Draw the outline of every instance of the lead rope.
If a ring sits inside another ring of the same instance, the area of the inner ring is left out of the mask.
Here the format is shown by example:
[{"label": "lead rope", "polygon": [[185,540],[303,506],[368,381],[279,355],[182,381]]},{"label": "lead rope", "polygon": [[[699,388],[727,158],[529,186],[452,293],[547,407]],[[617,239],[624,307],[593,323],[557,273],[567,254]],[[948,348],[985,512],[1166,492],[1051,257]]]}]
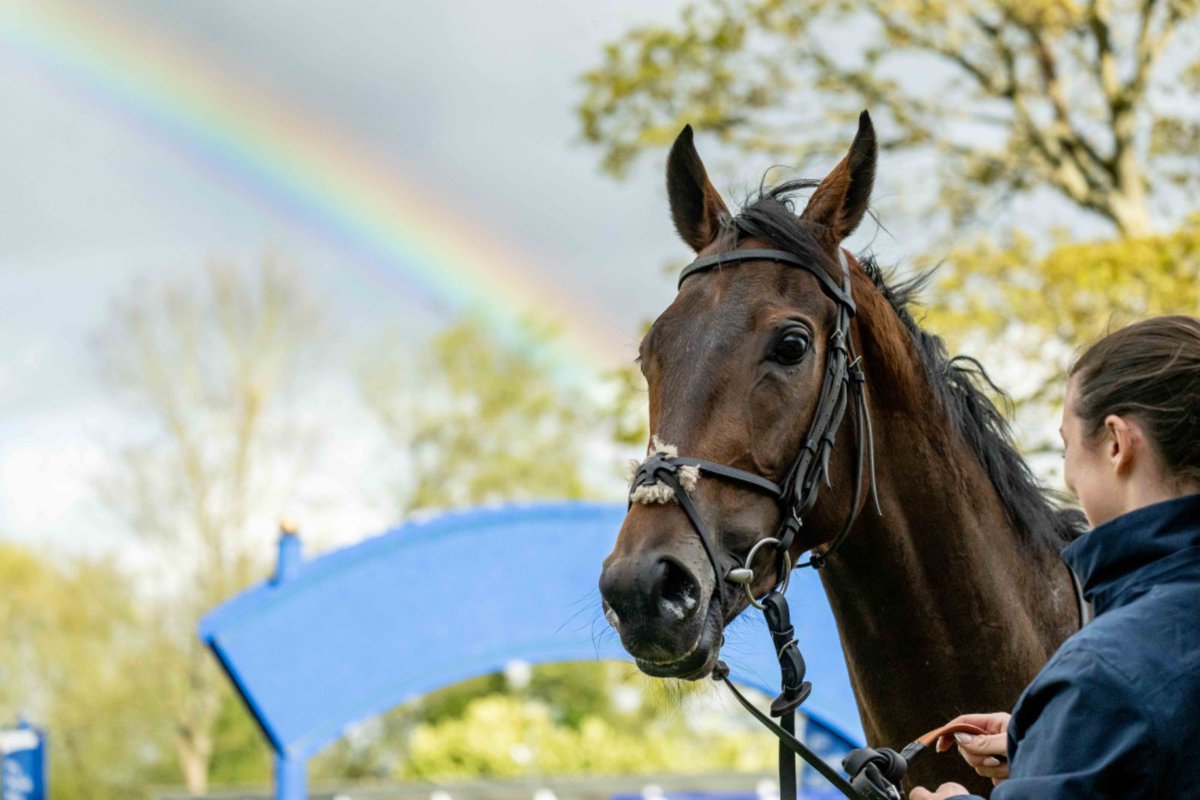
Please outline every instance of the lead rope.
[{"label": "lead rope", "polygon": [[[794,736],[794,711],[785,715],[784,725],[778,724],[763,713],[741,693],[729,679],[728,667],[723,662],[719,662],[713,673],[715,679],[723,682],[738,701],[752,716],[778,738],[781,751],[800,757],[847,797],[853,800],[871,800],[861,793],[837,771]],[[780,798],[795,797],[797,792],[794,765],[793,761],[791,770],[785,775],[781,765],[780,786]],[[789,788],[784,786],[785,778],[790,784]]]}]

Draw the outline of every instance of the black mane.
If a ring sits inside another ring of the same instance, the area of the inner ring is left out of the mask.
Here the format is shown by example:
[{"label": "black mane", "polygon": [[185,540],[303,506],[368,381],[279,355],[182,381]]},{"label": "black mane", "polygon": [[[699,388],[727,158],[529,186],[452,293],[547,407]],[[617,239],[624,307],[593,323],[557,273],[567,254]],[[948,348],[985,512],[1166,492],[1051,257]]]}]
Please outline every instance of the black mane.
[{"label": "black mane", "polygon": [[[881,295],[888,301],[911,337],[934,396],[984,467],[1007,513],[1026,543],[1039,542],[1059,550],[1083,530],[1083,517],[1078,511],[1059,508],[1055,494],[1041,485],[1015,447],[1009,422],[984,391],[985,386],[1007,400],[1007,395],[993,383],[981,363],[969,356],[950,357],[941,338],[921,328],[911,312],[919,292],[928,284],[932,272],[921,273],[905,281],[897,281],[885,273],[870,255],[860,256],[859,261]],[[810,224],[801,222],[794,211],[792,196],[797,190],[815,187],[818,181],[794,180],[757,192],[736,216],[723,221],[723,239],[731,248],[744,238],[763,239],[815,263],[822,263],[835,277],[841,270],[816,237]]]}]

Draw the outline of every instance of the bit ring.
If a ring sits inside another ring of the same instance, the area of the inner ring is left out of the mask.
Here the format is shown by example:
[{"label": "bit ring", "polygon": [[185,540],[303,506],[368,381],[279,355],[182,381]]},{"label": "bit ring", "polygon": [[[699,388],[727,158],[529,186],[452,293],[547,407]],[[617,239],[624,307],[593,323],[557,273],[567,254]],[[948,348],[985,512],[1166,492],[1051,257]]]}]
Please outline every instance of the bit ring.
[{"label": "bit ring", "polygon": [[[770,544],[778,548],[782,545],[779,539],[772,537],[767,537],[756,542],[747,555],[745,561],[746,566],[744,569],[750,574],[743,580],[734,581],[742,584],[750,605],[759,610],[764,610],[764,606],[753,596],[750,586],[753,581],[753,572],[750,566],[759,549],[764,545]],[[792,566],[789,554],[785,549],[782,553],[784,561],[784,569],[779,588],[780,593],[785,593],[789,585]]]}]

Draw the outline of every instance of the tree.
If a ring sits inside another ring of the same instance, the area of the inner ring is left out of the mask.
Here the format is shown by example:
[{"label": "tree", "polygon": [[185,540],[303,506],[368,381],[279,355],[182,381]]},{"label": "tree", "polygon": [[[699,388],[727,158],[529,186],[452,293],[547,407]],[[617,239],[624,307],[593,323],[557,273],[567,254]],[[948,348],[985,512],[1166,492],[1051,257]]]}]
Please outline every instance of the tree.
[{"label": "tree", "polygon": [[[232,266],[209,266],[202,279],[155,285],[138,285],[113,303],[111,318],[95,338],[102,377],[136,425],[133,440],[109,442],[113,461],[97,481],[102,497],[159,559],[169,578],[156,600],[157,660],[146,679],[161,678],[174,722],[180,768],[189,791],[204,793],[214,750],[213,733],[229,690],[213,659],[196,639],[195,624],[201,614],[251,581],[268,549],[251,532],[268,530],[299,467],[309,461],[312,438],[284,404],[298,366],[319,335],[317,314],[294,278],[268,260],[253,276]],[[251,724],[243,711],[240,724]]]},{"label": "tree", "polygon": [[145,634],[143,614],[129,586],[129,576],[107,560],[75,557],[0,542],[0,665],[0,719],[10,723],[21,713],[47,728],[50,748],[50,781],[55,798],[86,800],[120,800],[138,795],[146,784],[161,781],[169,775],[172,728],[154,684],[145,680],[150,642]]},{"label": "tree", "polygon": [[[605,48],[600,66],[584,75],[586,93],[577,111],[585,139],[602,148],[605,169],[620,177],[645,150],[663,151],[686,121],[708,131],[735,153],[763,153],[792,164],[841,154],[860,109],[871,108],[884,150],[904,156],[913,173],[895,178],[915,205],[906,210],[926,232],[952,234],[953,242],[934,240],[919,266],[941,265],[930,293],[929,325],[956,345],[1003,352],[988,368],[1012,371],[1020,438],[1032,451],[1057,449],[1046,428],[1057,416],[1064,370],[1075,348],[1095,337],[1106,326],[1153,313],[1198,313],[1200,290],[1194,251],[1197,191],[1200,187],[1200,115],[1193,100],[1200,87],[1200,1],[1174,0],[696,0],[686,7],[677,25],[636,28]],[[1035,200],[1041,225],[1022,232],[998,221],[993,201]],[[1063,207],[1098,221],[1115,237],[1087,243],[1065,233]],[[987,223],[985,235],[964,223]]]},{"label": "tree", "polygon": [[471,700],[461,717],[418,726],[411,737],[412,754],[403,771],[404,777],[426,779],[483,776],[497,778],[537,775],[672,773],[694,773],[733,769],[767,771],[773,761],[768,737],[757,731],[713,731],[702,737],[688,732],[684,721],[664,715],[655,718],[658,724],[630,724],[630,719],[610,719],[611,714],[586,714],[573,726],[555,719],[555,709],[539,701],[512,696],[492,695]]},{"label": "tree", "polygon": [[737,723],[730,728],[724,718],[713,728],[705,719],[712,685],[663,684],[640,673],[630,664],[588,662],[534,666],[516,686],[503,675],[488,675],[434,692],[383,716],[363,732],[356,731],[315,760],[314,775],[435,780],[494,777],[665,772],[767,771],[771,761],[770,735],[750,725]]},{"label": "tree", "polygon": [[741,152],[766,152],[791,164],[841,153],[862,107],[872,110],[884,150],[933,155],[940,170],[940,204],[958,224],[988,197],[1020,197],[1045,188],[1109,223],[1124,236],[1152,233],[1151,199],[1177,200],[1181,190],[1193,199],[1200,180],[1193,158],[1200,150],[1200,121],[1193,101],[1200,84],[1200,41],[1195,25],[1200,3],[1191,0],[699,0],[685,7],[677,26],[638,27],[604,48],[602,65],[584,75],[586,94],[578,109],[584,139],[603,148],[605,169],[620,176],[644,150],[663,151],[685,122],[713,133]]},{"label": "tree", "polygon": [[1067,369],[1080,347],[1109,331],[1145,317],[1160,314],[1200,314],[1200,214],[1169,234],[1075,242],[1059,231],[1055,245],[1044,253],[1026,236],[1014,233],[999,239],[985,238],[951,252],[949,260],[953,267],[939,284],[939,302],[929,310],[929,320],[936,329],[950,332],[955,344],[976,348],[1002,341],[1009,356],[1027,370],[1023,387],[1015,396],[1019,420],[1024,413],[1027,450],[1057,452],[1060,446],[1055,429]]},{"label": "tree", "polygon": [[[593,412],[584,394],[556,381],[552,370],[535,349],[519,350],[496,341],[479,321],[467,318],[435,336],[425,357],[411,368],[394,361],[372,360],[361,374],[362,396],[393,440],[401,445],[409,456],[414,477],[402,503],[406,510],[454,507],[478,503],[531,498],[579,498],[588,493],[582,470],[590,444],[596,444],[589,425]],[[394,352],[393,347],[379,346],[375,352]]]}]

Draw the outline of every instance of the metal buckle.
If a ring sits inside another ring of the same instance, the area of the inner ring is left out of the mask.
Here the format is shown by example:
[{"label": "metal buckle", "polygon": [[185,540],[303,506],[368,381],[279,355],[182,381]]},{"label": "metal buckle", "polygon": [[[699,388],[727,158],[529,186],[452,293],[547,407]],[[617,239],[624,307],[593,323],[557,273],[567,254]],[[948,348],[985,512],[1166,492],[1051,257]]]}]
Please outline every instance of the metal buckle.
[{"label": "metal buckle", "polygon": [[[726,579],[743,587],[750,605],[761,611],[765,607],[752,595],[751,588],[754,578],[754,571],[750,567],[758,550],[764,545],[769,544],[777,548],[781,546],[780,540],[773,537],[767,537],[756,542],[747,555],[745,561],[746,566],[732,569],[726,574]],[[783,549],[784,568],[778,591],[785,593],[789,584],[792,566],[790,556],[787,551]]]}]

